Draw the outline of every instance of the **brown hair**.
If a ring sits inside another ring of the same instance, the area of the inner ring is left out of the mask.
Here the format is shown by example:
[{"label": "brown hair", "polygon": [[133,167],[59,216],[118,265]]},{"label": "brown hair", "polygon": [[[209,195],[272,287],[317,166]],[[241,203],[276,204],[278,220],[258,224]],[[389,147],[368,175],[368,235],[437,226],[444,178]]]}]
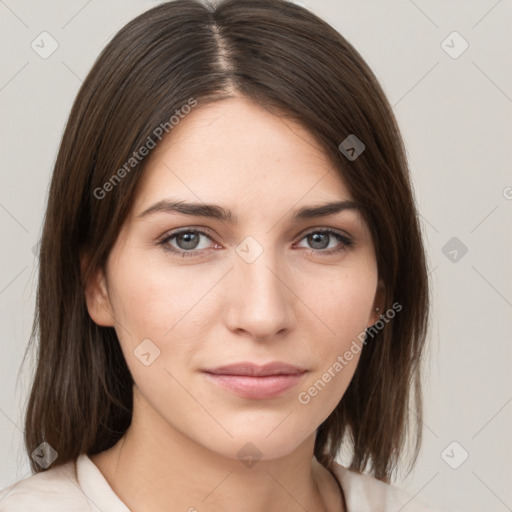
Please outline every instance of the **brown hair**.
[{"label": "brown hair", "polygon": [[[359,53],[332,27],[306,9],[285,0],[225,0],[214,6],[194,0],[175,0],[150,9],[123,27],[100,54],[80,89],[67,122],[52,177],[41,242],[36,311],[30,342],[39,334],[38,360],[25,418],[25,447],[29,454],[45,440],[59,453],[54,466],[77,458],[82,453],[92,455],[115,445],[131,423],[133,379],[124,360],[114,328],[96,325],[87,313],[84,286],[89,274],[102,267],[129,212],[145,161],[138,161],[100,200],[96,192],[150,139],[155,141],[155,128],[163,124],[192,97],[201,105],[240,93],[273,112],[296,119],[316,137],[356,201],[361,204],[374,241],[379,275],[386,285],[385,311],[397,302],[403,309],[365,344],[356,372],[342,400],[318,429],[313,454],[325,467],[330,465],[343,443],[352,447],[351,468],[389,482],[411,435],[414,447],[410,464],[415,462],[421,442],[421,396],[420,369],[428,322],[428,283],[425,258],[402,139],[391,108],[377,80]],[[349,160],[337,146],[352,133],[365,144],[365,150],[355,160]],[[86,252],[90,258],[87,268],[81,269],[80,258]],[[412,426],[408,423],[411,403],[416,408]],[[34,473],[42,468],[30,459]]]}]

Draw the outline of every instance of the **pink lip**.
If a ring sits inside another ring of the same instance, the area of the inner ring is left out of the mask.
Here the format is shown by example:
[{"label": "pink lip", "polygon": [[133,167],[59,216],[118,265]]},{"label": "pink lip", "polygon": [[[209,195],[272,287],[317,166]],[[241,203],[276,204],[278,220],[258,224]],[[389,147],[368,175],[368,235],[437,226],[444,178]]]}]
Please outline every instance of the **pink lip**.
[{"label": "pink lip", "polygon": [[256,399],[266,399],[278,396],[299,383],[307,371],[298,367],[284,363],[277,362],[259,366],[252,363],[244,362],[205,370],[204,371],[207,377],[218,385],[233,392],[245,398]]}]

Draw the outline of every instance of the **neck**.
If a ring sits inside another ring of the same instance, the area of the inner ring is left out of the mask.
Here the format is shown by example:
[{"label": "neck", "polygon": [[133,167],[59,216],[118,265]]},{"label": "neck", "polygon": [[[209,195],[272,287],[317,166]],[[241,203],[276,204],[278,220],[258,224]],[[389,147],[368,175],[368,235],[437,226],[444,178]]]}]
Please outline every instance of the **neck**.
[{"label": "neck", "polygon": [[270,512],[314,510],[318,512],[339,512],[344,510],[339,488],[334,476],[313,457],[315,433],[311,435],[291,453],[278,459],[241,462],[238,458],[229,458],[205,448],[174,428],[157,415],[135,414],[135,409],[130,427],[118,443],[108,450],[90,457],[102,473],[113,490],[132,512],[140,512],[148,510],[155,512],[168,512],[170,503],[175,511],[206,512],[216,510],[227,512]]}]

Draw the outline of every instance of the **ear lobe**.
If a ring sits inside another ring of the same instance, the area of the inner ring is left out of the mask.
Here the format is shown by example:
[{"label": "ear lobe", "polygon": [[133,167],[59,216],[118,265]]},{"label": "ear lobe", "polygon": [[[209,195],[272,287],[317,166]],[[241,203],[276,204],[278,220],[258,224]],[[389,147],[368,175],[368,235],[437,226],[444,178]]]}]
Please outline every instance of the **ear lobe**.
[{"label": "ear lobe", "polygon": [[371,310],[370,314],[369,323],[366,328],[368,328],[375,324],[379,319],[384,312],[383,310],[385,302],[385,287],[384,282],[381,277],[378,282],[377,288],[373,304],[372,312]]},{"label": "ear lobe", "polygon": [[[103,269],[98,269],[87,276],[87,280],[84,284],[84,290],[86,303],[89,314],[92,320],[97,324],[101,326],[115,326],[115,321],[108,293],[106,282],[106,278]],[[81,271],[82,279],[84,279],[89,262],[89,255],[84,255],[81,259]]]}]

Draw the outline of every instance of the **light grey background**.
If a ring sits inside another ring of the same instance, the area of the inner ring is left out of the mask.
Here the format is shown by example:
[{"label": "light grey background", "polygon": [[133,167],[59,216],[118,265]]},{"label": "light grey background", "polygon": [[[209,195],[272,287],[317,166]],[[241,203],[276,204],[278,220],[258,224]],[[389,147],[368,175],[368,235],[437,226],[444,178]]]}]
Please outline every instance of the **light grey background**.
[{"label": "light grey background", "polygon": [[[394,1],[308,0],[306,6],[332,24],[360,51],[378,77],[393,106],[405,140],[428,251],[433,301],[433,321],[430,335],[431,361],[427,378],[424,444],[415,472],[396,482],[440,510],[500,512],[512,509],[512,442],[509,434],[512,421],[511,337],[512,319],[511,253],[512,188],[511,157],[512,111],[511,0],[398,0]],[[67,115],[80,85],[101,49],[126,22],[159,2],[144,0],[0,0],[1,66],[0,84],[1,132],[0,224],[2,244],[0,256],[0,489],[30,474],[22,443],[23,412],[31,376],[27,368],[17,376],[33,318],[37,270],[33,247],[38,242],[52,168]],[[31,48],[32,41],[42,46],[40,33],[46,31],[59,43],[56,51],[45,60]],[[470,455],[456,470],[451,467],[460,464],[466,451]],[[470,46],[459,56],[465,40]]]}]

